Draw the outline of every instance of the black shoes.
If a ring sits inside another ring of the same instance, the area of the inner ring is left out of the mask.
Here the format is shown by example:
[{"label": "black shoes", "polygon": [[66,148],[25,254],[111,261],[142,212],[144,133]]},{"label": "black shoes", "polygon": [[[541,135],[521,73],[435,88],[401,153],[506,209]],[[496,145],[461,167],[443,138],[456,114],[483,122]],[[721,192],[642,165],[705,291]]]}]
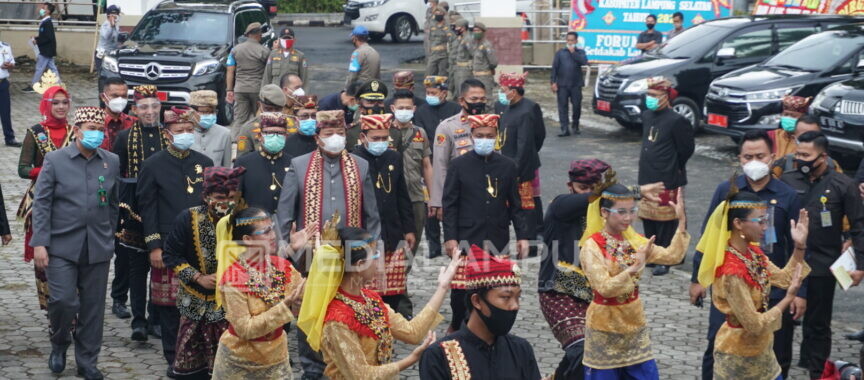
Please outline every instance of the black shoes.
[{"label": "black shoes", "polygon": [[112,313],[117,317],[121,319],[127,319],[131,317],[131,313],[130,313],[125,305],[121,303],[115,302],[112,307]]},{"label": "black shoes", "polygon": [[63,347],[59,347],[52,345],[52,350],[49,356],[48,362],[48,366],[50,370],[54,373],[61,373],[64,371],[66,363],[66,353],[68,346]]},{"label": "black shoes", "polygon": [[174,379],[176,378],[176,373],[174,372],[173,365],[169,365],[166,372],[166,376],[169,378]]},{"label": "black shoes", "polygon": [[157,338],[161,338],[161,327],[158,325],[149,325],[147,329],[147,333]]},{"label": "black shoes", "polygon": [[578,129],[573,129],[572,131],[573,135],[580,135],[581,133],[580,129],[576,128]]},{"label": "black shoes", "polygon": [[661,276],[665,275],[669,273],[670,267],[665,265],[656,265],[652,271],[652,272],[654,276]]},{"label": "black shoes", "polygon": [[100,380],[104,379],[103,374],[98,369],[90,367],[92,368],[78,368],[77,373],[78,375],[83,377],[86,380]]},{"label": "black shoes", "polygon": [[133,331],[131,337],[132,341],[139,341],[143,342],[148,340],[148,333],[147,328],[143,327],[133,327]]},{"label": "black shoes", "polygon": [[845,335],[846,338],[850,340],[854,340],[864,342],[864,330],[860,330],[860,331],[850,334]]},{"label": "black shoes", "polygon": [[4,144],[8,147],[21,147],[23,144],[20,142],[16,140],[11,140],[13,141],[7,142]]},{"label": "black shoes", "polygon": [[562,133],[557,135],[557,137],[566,137],[572,135],[568,132],[564,133]]},{"label": "black shoes", "polygon": [[33,85],[29,85],[21,89],[22,92],[35,92],[35,91],[32,86]]}]

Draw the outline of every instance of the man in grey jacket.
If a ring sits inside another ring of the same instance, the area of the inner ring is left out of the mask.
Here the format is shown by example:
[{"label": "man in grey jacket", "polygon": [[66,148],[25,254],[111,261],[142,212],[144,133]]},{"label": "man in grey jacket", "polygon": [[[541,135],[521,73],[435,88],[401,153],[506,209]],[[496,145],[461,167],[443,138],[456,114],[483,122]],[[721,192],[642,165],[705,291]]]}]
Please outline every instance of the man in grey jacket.
[{"label": "man in grey jacket", "polygon": [[[81,107],[76,110],[74,127],[75,143],[46,155],[36,186],[32,215],[33,235],[30,244],[34,249],[36,266],[46,270],[50,295],[48,306],[48,314],[53,330],[51,334],[52,351],[49,357],[49,369],[58,374],[64,370],[66,351],[74,339],[77,374],[87,379],[103,379],[96,365],[102,341],[105,300],[110,261],[114,251],[114,233],[119,211],[117,182],[120,172],[118,156],[99,147],[104,137],[104,111],[96,107]],[[73,321],[77,321],[72,337]]]}]

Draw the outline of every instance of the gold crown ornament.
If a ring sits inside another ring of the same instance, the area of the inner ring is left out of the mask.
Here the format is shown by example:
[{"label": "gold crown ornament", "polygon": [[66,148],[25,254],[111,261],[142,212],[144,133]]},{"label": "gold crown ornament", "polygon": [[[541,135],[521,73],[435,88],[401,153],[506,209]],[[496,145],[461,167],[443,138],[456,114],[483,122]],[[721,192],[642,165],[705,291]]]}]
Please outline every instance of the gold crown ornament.
[{"label": "gold crown ornament", "polygon": [[61,83],[56,73],[52,70],[48,69],[42,75],[39,82],[35,83],[33,86],[34,91],[37,93],[42,94],[50,88],[55,86],[59,86],[66,89],[65,84]]}]

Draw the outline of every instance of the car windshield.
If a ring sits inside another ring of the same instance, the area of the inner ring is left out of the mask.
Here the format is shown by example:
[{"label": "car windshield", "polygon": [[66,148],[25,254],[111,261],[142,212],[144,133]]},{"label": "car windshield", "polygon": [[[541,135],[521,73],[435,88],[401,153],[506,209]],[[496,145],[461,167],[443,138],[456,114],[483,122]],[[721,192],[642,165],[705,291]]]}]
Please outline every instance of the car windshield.
[{"label": "car windshield", "polygon": [[864,37],[843,31],[830,31],[809,36],[789,47],[765,62],[763,66],[794,69],[809,71],[823,71],[833,67],[846,58],[854,51],[858,51],[864,42]]},{"label": "car windshield", "polygon": [[217,13],[203,12],[167,11],[163,12],[152,12],[146,15],[131,34],[130,39],[139,43],[170,43],[193,44],[226,44],[230,42],[230,37],[224,26],[230,24],[229,15]]},{"label": "car windshield", "polygon": [[685,59],[695,57],[701,57],[710,49],[717,45],[717,43],[729,33],[730,29],[709,25],[711,24],[699,24],[688,29],[664,43],[657,49],[650,53],[664,57]]}]

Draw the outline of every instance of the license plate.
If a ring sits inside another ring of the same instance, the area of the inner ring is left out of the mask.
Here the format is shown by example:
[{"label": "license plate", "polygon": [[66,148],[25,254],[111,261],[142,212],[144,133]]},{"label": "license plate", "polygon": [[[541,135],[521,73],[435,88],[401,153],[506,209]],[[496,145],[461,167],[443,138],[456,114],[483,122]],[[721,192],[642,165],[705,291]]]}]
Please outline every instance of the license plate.
[{"label": "license plate", "polygon": [[164,102],[168,100],[168,92],[164,91],[157,91],[157,98],[162,102]]},{"label": "license plate", "polygon": [[708,115],[708,124],[724,128],[728,128],[728,116],[710,113]]},{"label": "license plate", "polygon": [[601,100],[597,100],[597,108],[598,110],[607,112],[611,112],[611,103],[607,101]]},{"label": "license plate", "polygon": [[822,116],[820,119],[822,128],[829,131],[838,132],[843,132],[846,124],[842,121],[829,117]]}]

